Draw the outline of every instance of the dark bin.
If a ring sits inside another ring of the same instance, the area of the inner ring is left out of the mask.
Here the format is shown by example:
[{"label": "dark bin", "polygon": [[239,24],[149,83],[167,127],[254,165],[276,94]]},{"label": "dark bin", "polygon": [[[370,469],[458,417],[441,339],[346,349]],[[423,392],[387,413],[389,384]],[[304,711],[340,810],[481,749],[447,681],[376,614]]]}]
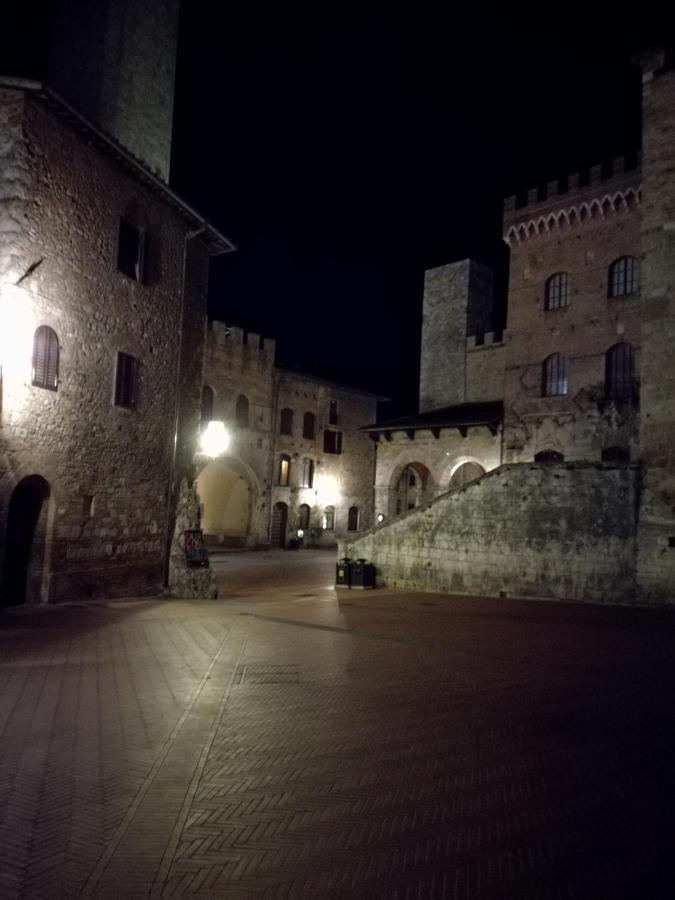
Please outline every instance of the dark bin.
[{"label": "dark bin", "polygon": [[347,558],[343,558],[336,563],[336,587],[348,589],[351,585],[351,569],[352,565],[351,560]]},{"label": "dark bin", "polygon": [[364,559],[358,559],[351,564],[351,585],[352,589],[371,589],[375,588],[375,566],[369,563]]}]

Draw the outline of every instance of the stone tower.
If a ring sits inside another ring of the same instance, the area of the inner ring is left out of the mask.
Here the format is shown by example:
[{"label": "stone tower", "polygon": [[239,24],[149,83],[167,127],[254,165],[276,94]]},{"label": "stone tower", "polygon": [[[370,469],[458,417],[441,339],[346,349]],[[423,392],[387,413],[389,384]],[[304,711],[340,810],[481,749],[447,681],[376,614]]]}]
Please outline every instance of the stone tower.
[{"label": "stone tower", "polygon": [[467,335],[484,333],[491,330],[493,298],[493,275],[491,270],[473,260],[467,259],[425,271],[421,357],[419,410],[423,412],[465,402],[466,398],[466,351]]},{"label": "stone tower", "polygon": [[164,181],[169,179],[179,7],[180,0],[60,0],[56,14],[48,75],[49,84],[67,101],[90,120],[114,137]]},{"label": "stone tower", "polygon": [[664,51],[656,50],[642,55],[643,83],[642,231],[643,265],[642,301],[643,305],[640,408],[640,440],[643,474],[638,535],[638,594],[644,600],[650,602],[673,602],[673,586],[675,582],[675,159],[675,67]]}]

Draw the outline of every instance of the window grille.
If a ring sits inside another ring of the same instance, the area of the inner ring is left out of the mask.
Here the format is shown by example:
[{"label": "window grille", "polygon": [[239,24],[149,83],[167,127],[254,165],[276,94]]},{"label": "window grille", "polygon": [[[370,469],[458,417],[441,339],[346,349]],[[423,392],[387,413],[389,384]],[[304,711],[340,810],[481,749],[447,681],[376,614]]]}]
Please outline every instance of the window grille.
[{"label": "window grille", "polygon": [[51,390],[56,392],[58,384],[59,350],[57,334],[47,326],[41,326],[35,331],[34,338],[32,369],[32,385]]},{"label": "window grille", "polygon": [[557,353],[548,357],[543,363],[542,392],[542,396],[555,396],[566,395],[568,392],[568,362],[567,357]]},{"label": "window grille", "polygon": [[608,283],[609,291],[609,295],[611,298],[630,295],[638,291],[640,278],[639,262],[635,257],[626,256],[618,259],[612,263],[609,269],[609,279]]},{"label": "window grille", "polygon": [[629,400],[633,398],[635,391],[634,368],[634,357],[632,345],[628,343],[618,343],[610,348],[606,354],[606,371],[605,384],[607,397],[616,400]]},{"label": "window grille", "polygon": [[563,272],[559,272],[551,276],[546,282],[545,303],[546,310],[552,310],[567,306],[569,301],[569,281],[567,273]]}]

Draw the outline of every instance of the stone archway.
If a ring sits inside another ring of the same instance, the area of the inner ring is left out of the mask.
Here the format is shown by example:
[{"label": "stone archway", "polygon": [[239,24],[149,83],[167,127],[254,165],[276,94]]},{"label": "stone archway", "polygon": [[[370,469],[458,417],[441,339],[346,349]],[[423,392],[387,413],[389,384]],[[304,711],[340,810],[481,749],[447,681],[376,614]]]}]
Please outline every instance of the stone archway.
[{"label": "stone archway", "polygon": [[270,546],[285,547],[286,543],[286,539],[288,516],[288,507],[286,503],[280,501],[274,504],[270,529]]},{"label": "stone archway", "polygon": [[253,510],[257,497],[257,492],[254,480],[243,465],[233,458],[226,457],[213,460],[201,470],[196,480],[196,484],[201,506],[201,526],[208,544],[214,546],[244,546],[249,543]]},{"label": "stone archway", "polygon": [[390,486],[390,515],[398,515],[420,505],[430,498],[430,474],[428,469],[422,462],[412,461],[398,468],[393,474]]},{"label": "stone archway", "polygon": [[7,606],[41,603],[43,596],[43,583],[48,540],[48,518],[50,491],[49,483],[39,475],[30,475],[21,480],[16,486],[10,498],[7,521],[2,578],[0,585],[0,605]]},{"label": "stone archway", "polygon": [[462,462],[454,468],[451,475],[448,489],[452,491],[462,487],[485,474],[485,468],[474,460],[467,460]]}]

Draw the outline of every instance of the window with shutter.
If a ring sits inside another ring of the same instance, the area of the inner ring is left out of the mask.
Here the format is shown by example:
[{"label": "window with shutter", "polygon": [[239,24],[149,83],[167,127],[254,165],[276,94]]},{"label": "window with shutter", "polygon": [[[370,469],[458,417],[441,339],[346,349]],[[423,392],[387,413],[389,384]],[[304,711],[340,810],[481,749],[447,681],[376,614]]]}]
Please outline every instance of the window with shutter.
[{"label": "window with shutter", "polygon": [[56,333],[47,326],[41,326],[35,331],[34,339],[32,373],[32,385],[55,391],[58,385],[59,351],[58,339]]},{"label": "window with shutter", "polygon": [[145,249],[145,232],[122,217],[120,223],[118,249],[118,270],[139,283],[143,281]]}]

